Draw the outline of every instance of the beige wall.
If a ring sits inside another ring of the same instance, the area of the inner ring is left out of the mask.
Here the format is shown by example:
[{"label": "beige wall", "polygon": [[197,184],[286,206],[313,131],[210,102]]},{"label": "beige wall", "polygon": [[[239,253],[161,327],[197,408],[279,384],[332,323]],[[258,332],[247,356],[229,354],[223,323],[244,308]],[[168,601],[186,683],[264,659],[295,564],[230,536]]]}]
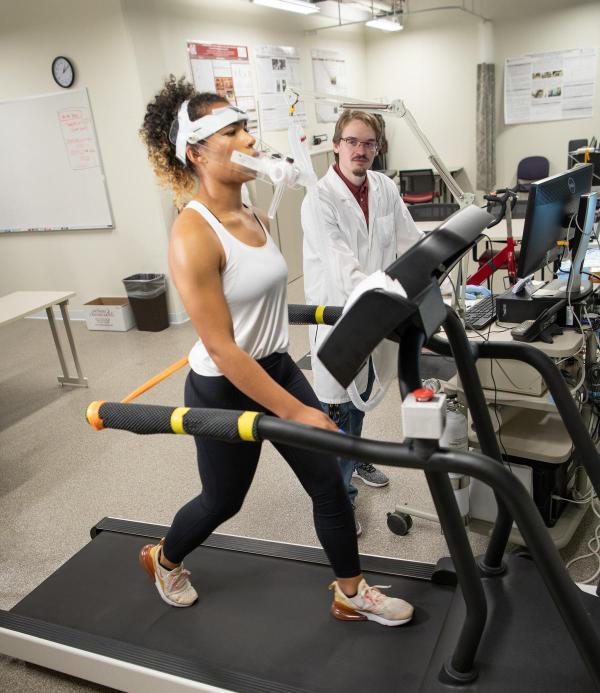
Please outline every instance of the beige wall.
[{"label": "beige wall", "polygon": [[[88,87],[115,223],[113,231],[38,232],[0,235],[0,293],[22,290],[73,290],[78,293],[72,304],[76,314],[82,303],[100,295],[123,295],[122,278],[137,271],[162,272],[165,266],[166,234],[154,183],[141,146],[135,134],[139,124],[143,103],[131,44],[118,0],[51,0],[47,2],[21,0],[17,3],[2,2],[0,32],[0,92],[5,99],[57,91],[58,87],[51,78],[50,68],[53,57],[63,54],[73,57],[78,75],[76,85]],[[33,138],[23,143],[23,147],[44,146]]]},{"label": "beige wall", "polygon": [[[374,30],[367,30],[367,68],[369,97],[401,98],[447,167],[464,166],[466,178],[461,178],[461,183],[467,190],[475,180],[475,124],[476,70],[478,46],[478,19],[454,10],[409,16],[404,31],[387,35]],[[393,122],[390,118],[386,127],[390,144],[389,167],[401,169],[430,168],[425,152],[402,119]]]},{"label": "beige wall", "polygon": [[497,146],[497,179],[499,185],[508,185],[516,182],[516,170],[519,160],[530,155],[544,155],[550,160],[550,173],[558,173],[566,168],[568,140],[600,135],[600,89],[597,83],[594,102],[594,118],[574,119],[504,126],[502,93],[503,87],[503,69],[505,59],[531,53],[577,48],[597,48],[598,54],[597,81],[600,80],[600,1],[593,4],[582,5],[552,12],[540,13],[536,16],[507,21],[496,22],[494,28],[495,57],[497,76],[498,131]]},{"label": "beige wall", "polygon": [[[479,19],[458,11],[443,11],[408,16],[404,32],[389,35],[367,30],[367,58],[368,92],[371,97],[402,98],[421,128],[447,165],[464,165],[467,178],[459,180],[464,187],[475,184],[475,154],[476,66],[480,59]],[[596,89],[594,118],[504,126],[503,113],[504,60],[508,57],[516,57],[531,53],[582,47],[596,47],[599,51],[597,80],[600,80],[600,2],[576,5],[572,2],[569,8],[548,11],[541,8],[535,13],[517,14],[513,11],[509,20],[493,20],[491,34],[497,86],[497,187],[514,184],[518,160],[529,155],[544,155],[550,160],[551,174],[565,169],[568,139],[600,135],[600,88]],[[408,168],[429,166],[422,149],[402,121],[388,126],[391,137],[390,168]]]},{"label": "beige wall", "polygon": [[[78,293],[71,305],[76,318],[83,302],[100,295],[123,295],[122,278],[136,272],[167,272],[166,251],[173,214],[168,195],[157,187],[137,134],[146,104],[168,73],[190,75],[185,46],[186,38],[247,45],[286,44],[298,47],[302,60],[305,88],[312,88],[311,47],[339,50],[347,60],[351,95],[403,99],[446,164],[465,166],[461,184],[468,189],[475,181],[475,67],[479,58],[479,20],[462,12],[446,11],[410,16],[404,33],[390,35],[357,27],[305,34],[306,25],[294,15],[265,9],[237,0],[29,0],[0,0],[0,94],[7,99],[57,91],[49,71],[53,57],[62,53],[74,59],[78,77],[75,85],[89,90],[115,223],[114,231],[0,234],[0,294],[26,289],[72,289]],[[494,22],[493,35],[498,87],[498,185],[512,183],[518,160],[529,154],[544,154],[550,159],[552,172],[564,166],[568,139],[600,133],[600,89],[596,90],[594,119],[503,126],[501,115],[504,58],[528,53],[599,44],[600,2]],[[428,165],[424,153],[404,123],[399,120],[388,125],[391,146],[390,163],[391,168],[414,168]],[[173,289],[168,302],[172,320],[185,319],[185,313]],[[309,106],[308,135],[332,131],[332,126],[315,123],[314,109]],[[263,133],[264,140],[286,152],[286,132]]]},{"label": "beige wall", "polygon": [[[349,29],[306,36],[299,21],[286,13],[261,8],[236,0],[79,0],[0,0],[0,64],[6,66],[0,72],[0,94],[6,99],[58,91],[49,73],[53,57],[63,54],[73,58],[77,73],[76,87],[88,87],[115,223],[113,231],[0,234],[0,295],[17,290],[74,290],[78,294],[71,304],[71,313],[78,318],[83,302],[98,296],[123,295],[122,277],[138,272],[167,272],[166,257],[169,230],[173,217],[169,195],[157,187],[137,134],[146,104],[169,73],[191,76],[185,46],[186,38],[226,43],[242,43],[252,48],[259,44],[294,45],[300,50],[306,88],[312,88],[311,47],[341,50],[360,92],[364,89],[365,48],[361,30]],[[186,316],[173,288],[169,293],[170,318],[178,322]],[[262,134],[269,143],[287,152],[286,132]],[[333,131],[331,126],[314,123],[314,109],[309,108],[308,134]]]}]

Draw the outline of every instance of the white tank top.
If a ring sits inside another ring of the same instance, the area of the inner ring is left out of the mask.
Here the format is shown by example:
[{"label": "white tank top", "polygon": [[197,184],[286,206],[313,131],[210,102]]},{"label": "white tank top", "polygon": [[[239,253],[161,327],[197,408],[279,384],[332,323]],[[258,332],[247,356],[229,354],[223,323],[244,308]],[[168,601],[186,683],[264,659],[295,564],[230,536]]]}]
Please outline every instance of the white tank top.
[{"label": "white tank top", "polygon": [[[221,274],[224,295],[230,310],[236,344],[253,358],[259,359],[276,352],[282,353],[288,350],[287,281],[288,273],[286,262],[269,233],[265,229],[266,243],[259,247],[250,246],[234,237],[202,203],[192,200],[187,206],[201,214],[217,235],[224,249],[226,262]],[[193,371],[203,376],[218,376],[223,375],[208,353],[200,338],[189,353],[189,362]]]}]

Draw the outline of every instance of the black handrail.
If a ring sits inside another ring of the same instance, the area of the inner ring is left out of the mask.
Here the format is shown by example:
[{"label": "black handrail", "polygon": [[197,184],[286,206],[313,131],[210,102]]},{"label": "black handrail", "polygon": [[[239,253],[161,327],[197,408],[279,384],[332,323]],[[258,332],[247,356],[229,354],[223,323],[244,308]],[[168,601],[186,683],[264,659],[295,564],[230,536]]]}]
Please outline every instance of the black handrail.
[{"label": "black handrail", "polygon": [[[467,404],[473,420],[482,453],[502,464],[502,457],[494,431],[475,363],[478,347],[469,342],[461,321],[452,308],[448,306],[444,327],[448,342],[432,336],[427,345],[432,351],[454,356],[459,376],[464,389]],[[508,542],[512,526],[512,519],[503,502],[494,490],[498,510],[496,519],[485,554],[480,561],[480,566],[485,575],[498,575],[504,572],[503,556]]]},{"label": "black handrail", "polygon": [[517,523],[541,575],[599,691],[600,689],[600,641],[577,588],[571,580],[531,498],[520,482],[505,468],[487,456],[474,453],[461,453],[444,450],[428,455],[417,455],[413,445],[373,441],[294,423],[261,413],[101,402],[96,402],[88,407],[88,420],[96,427],[114,428],[148,434],[161,432],[186,433],[228,441],[251,440],[268,440],[315,451],[329,452],[337,456],[397,467],[420,469],[428,473],[444,475],[450,472],[465,474],[475,478],[497,490]]},{"label": "black handrail", "polygon": [[428,472],[461,473],[475,478],[497,490],[517,524],[551,596],[598,690],[600,690],[600,640],[589,615],[585,609],[578,589],[570,578],[531,498],[522,484],[507,469],[490,458],[481,454],[440,451],[425,459],[416,456],[409,446],[368,440],[307,428],[273,417],[264,416],[257,422],[257,429],[261,438],[309,449],[329,452],[343,457],[374,462],[383,465],[423,470]]},{"label": "black handrail", "polygon": [[[538,371],[550,391],[558,411],[576,450],[596,493],[600,498],[600,455],[588,432],[566,383],[550,357],[533,345],[515,342],[468,342],[469,357],[475,359],[482,358],[516,360],[526,363]],[[435,336],[427,342],[427,347],[439,354],[452,356],[452,347],[448,341]],[[507,520],[502,518],[502,527],[497,520],[494,532],[498,529],[499,541],[494,548],[496,557],[499,552],[501,542],[504,542],[503,551],[508,540]],[[492,543],[490,542],[486,556],[486,562]],[[474,411],[469,406],[472,416]],[[505,538],[500,539],[501,532]]]},{"label": "black handrail", "polygon": [[[447,474],[426,470],[425,475],[442,529],[454,564],[457,580],[464,598],[466,609],[465,616],[454,652],[450,658],[444,665],[444,672],[453,681],[463,683],[476,677],[475,658],[486,623],[487,613],[487,604],[479,572],[451,484]],[[403,400],[411,391],[422,387],[420,368],[420,360],[422,347],[425,341],[425,335],[423,331],[415,327],[406,331],[402,339],[402,344],[398,354],[398,374],[400,393]],[[415,440],[413,445],[416,453],[424,457],[429,457],[440,448],[437,440]]]},{"label": "black handrail", "polygon": [[597,495],[600,497],[600,454],[590,436],[568,387],[564,379],[549,356],[532,345],[514,342],[486,342],[478,344],[479,358],[512,359],[527,363],[539,372],[551,393],[558,411]]}]

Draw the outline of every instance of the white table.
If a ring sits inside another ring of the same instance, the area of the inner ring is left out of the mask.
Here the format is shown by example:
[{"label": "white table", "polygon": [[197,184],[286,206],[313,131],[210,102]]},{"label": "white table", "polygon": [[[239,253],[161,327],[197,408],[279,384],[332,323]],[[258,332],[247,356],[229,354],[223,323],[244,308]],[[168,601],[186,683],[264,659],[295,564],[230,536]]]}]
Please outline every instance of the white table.
[{"label": "white table", "polygon": [[[19,291],[0,297],[0,326],[14,321],[45,309],[56,348],[63,374],[57,378],[61,385],[88,387],[87,379],[83,376],[72,333],[67,308],[68,300],[76,294],[72,292],[49,291]],[[58,305],[61,312],[64,327],[70,347],[73,360],[78,377],[71,377],[69,373],[56,327],[53,311],[53,305]]]},{"label": "white table", "polygon": [[[492,241],[506,241],[506,221],[502,220],[499,224],[485,231]],[[513,238],[516,240],[521,240],[523,235],[524,219],[514,219],[512,222],[512,226]],[[417,221],[416,224],[417,228],[425,232],[433,230],[440,226],[442,222],[440,221]]]}]

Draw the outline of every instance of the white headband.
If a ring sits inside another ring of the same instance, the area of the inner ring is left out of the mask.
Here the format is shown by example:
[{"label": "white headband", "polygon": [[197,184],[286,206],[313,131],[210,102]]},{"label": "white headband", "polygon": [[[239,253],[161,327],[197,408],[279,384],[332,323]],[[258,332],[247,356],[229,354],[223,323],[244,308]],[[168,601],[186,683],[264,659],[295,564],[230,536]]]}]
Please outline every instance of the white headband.
[{"label": "white headband", "polygon": [[194,121],[190,121],[188,113],[189,99],[181,104],[178,114],[178,130],[175,144],[176,150],[176,156],[182,163],[186,165],[186,145],[198,143],[228,125],[249,119],[247,113],[236,107],[230,105],[214,109],[208,114]]}]

